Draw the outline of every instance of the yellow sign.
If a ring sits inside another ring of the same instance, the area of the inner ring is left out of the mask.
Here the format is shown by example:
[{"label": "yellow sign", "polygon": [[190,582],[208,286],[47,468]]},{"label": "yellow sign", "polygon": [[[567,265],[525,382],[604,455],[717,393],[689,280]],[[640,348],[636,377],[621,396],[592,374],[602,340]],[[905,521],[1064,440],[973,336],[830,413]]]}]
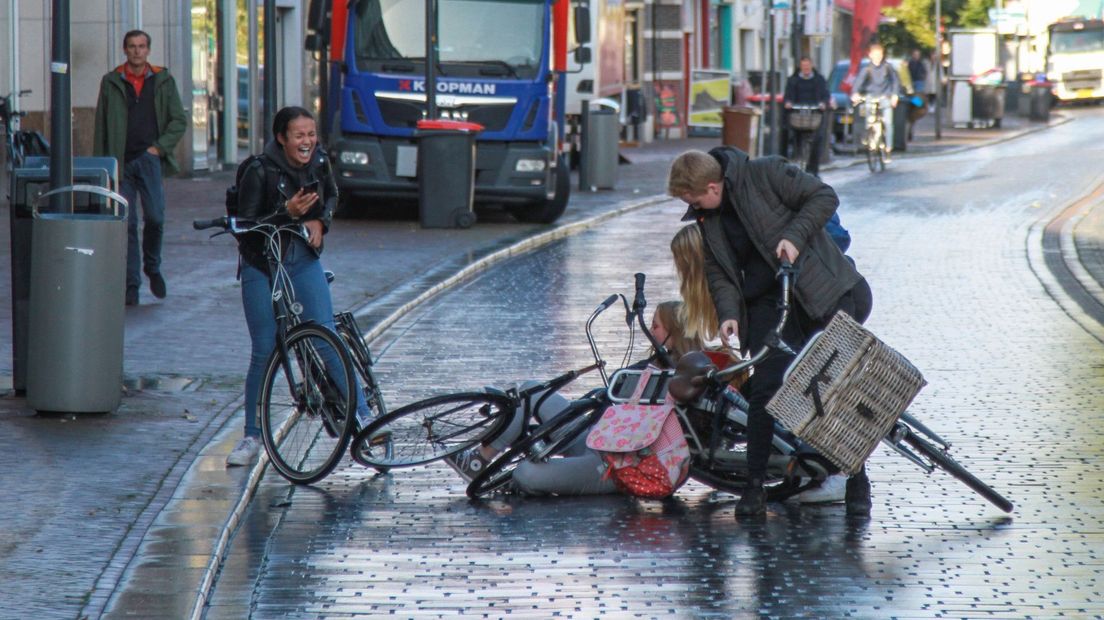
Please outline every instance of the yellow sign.
[{"label": "yellow sign", "polygon": [[691,73],[690,96],[688,120],[690,126],[722,128],[722,108],[730,104],[731,98],[731,74],[725,71],[696,70]]}]

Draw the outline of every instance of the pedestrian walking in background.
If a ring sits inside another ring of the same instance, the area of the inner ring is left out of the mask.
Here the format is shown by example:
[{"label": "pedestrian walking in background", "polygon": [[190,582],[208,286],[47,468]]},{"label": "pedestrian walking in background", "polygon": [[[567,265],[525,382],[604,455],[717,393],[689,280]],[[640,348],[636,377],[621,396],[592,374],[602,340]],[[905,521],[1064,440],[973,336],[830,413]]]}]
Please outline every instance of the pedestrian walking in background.
[{"label": "pedestrian walking in background", "polygon": [[[821,330],[838,310],[862,320],[868,312],[870,293],[865,281],[824,228],[840,203],[834,189],[777,156],[751,160],[746,153],[731,147],[718,147],[709,152],[689,151],[676,158],[669,171],[668,193],[690,204],[683,220],[696,220],[702,232],[704,266],[702,270],[715,312],[719,334],[724,343],[736,338],[743,353],[758,351],[779,320],[780,289],[774,275],[783,259],[794,263],[800,274],[794,283],[793,310],[782,331],[783,340],[798,351],[815,331]],[[749,403],[747,452],[749,481],[736,507],[737,516],[760,515],[766,510],[764,484],[774,424],[765,406],[781,385],[783,374],[791,360],[786,356],[771,356],[759,364],[743,389]],[[870,512],[870,486],[864,470],[846,481],[845,497],[848,514],[865,515]]]},{"label": "pedestrian walking in background", "polygon": [[907,65],[913,87],[913,93],[923,96],[926,92],[926,81],[928,77],[928,68],[922,57],[921,51],[917,49],[912,50],[910,58]]},{"label": "pedestrian walking in background", "polygon": [[[187,117],[181,102],[175,81],[166,68],[148,63],[151,40],[150,35],[138,29],[124,34],[123,46],[127,61],[104,75],[101,81],[95,114],[93,152],[96,156],[111,156],[117,160],[121,173],[120,192],[128,202],[128,242],[125,304],[138,305],[142,271],[148,278],[151,292],[158,298],[166,298],[167,286],[161,271],[161,254],[165,216],[165,200],[162,180],[164,174],[174,174],[180,170],[172,153],[187,128]],[[143,227],[139,246],[137,197],[141,199]]]}]

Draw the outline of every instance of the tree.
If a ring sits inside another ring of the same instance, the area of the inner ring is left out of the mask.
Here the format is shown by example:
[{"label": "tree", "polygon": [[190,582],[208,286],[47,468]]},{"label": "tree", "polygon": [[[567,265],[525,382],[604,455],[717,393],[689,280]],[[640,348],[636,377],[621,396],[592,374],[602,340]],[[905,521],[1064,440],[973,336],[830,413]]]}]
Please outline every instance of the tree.
[{"label": "tree", "polygon": [[[934,24],[935,0],[903,0],[898,7],[885,9],[884,16],[891,18],[894,22],[882,26],[879,31],[879,37],[893,55],[904,55],[914,48],[918,48],[926,52],[933,50],[935,43]],[[989,25],[988,10],[995,6],[995,0],[941,0],[941,10],[945,27],[983,27]]]}]

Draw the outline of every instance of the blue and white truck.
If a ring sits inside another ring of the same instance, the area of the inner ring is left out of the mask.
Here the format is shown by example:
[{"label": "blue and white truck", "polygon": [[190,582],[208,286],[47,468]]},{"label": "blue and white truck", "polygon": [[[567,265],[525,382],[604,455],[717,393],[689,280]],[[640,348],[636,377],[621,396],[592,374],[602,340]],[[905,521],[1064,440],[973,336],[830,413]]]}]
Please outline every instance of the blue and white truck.
[{"label": "blue and white truck", "polygon": [[[502,204],[520,221],[550,223],[562,214],[569,198],[570,180],[564,152],[564,94],[569,16],[589,33],[589,18],[570,15],[568,0],[437,0],[438,56],[436,86],[438,117],[475,123],[484,127],[477,137],[474,196],[477,204]],[[328,7],[312,7],[312,15],[322,18],[311,25],[318,34],[307,46],[321,52],[329,67],[323,100],[322,130],[348,210],[363,202],[381,203],[417,197],[415,125],[426,116],[425,56],[426,0],[332,0]],[[584,49],[575,58],[586,62],[589,51]],[[589,34],[575,36],[585,42]]]}]

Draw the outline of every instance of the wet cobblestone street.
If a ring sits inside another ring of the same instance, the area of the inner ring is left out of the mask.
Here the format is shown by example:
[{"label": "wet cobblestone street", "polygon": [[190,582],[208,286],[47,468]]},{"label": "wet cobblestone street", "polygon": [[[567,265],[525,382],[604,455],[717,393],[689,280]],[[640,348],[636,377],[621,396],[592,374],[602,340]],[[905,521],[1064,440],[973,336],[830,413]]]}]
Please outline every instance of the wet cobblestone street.
[{"label": "wet cobblestone street", "polygon": [[[841,217],[855,239],[850,253],[874,289],[875,307],[867,326],[916,364],[929,382],[910,410],[951,442],[958,461],[1017,504],[1007,516],[942,471],[929,475],[883,448],[869,462],[875,504],[870,520],[848,521],[843,506],[770,505],[763,521],[736,522],[733,497],[691,482],[667,503],[617,497],[533,500],[508,497],[469,503],[460,479],[442,463],[379,476],[348,461],[315,487],[294,488],[269,471],[232,546],[209,604],[208,618],[474,617],[901,618],[1092,618],[1104,615],[1104,344],[1050,296],[1034,272],[1027,241],[1032,226],[1083,191],[1096,174],[1086,162],[1104,161],[1104,116],[1092,115],[1037,136],[938,158],[894,161],[881,176],[853,168],[825,175],[842,197]],[[590,311],[611,292],[631,293],[633,272],[647,272],[649,305],[678,296],[668,246],[684,208],[669,202],[638,211],[495,267],[402,320],[372,346],[391,407],[433,393],[554,375],[590,362],[582,325]],[[597,325],[611,365],[619,361],[627,333],[614,308]],[[575,396],[601,383],[590,374],[566,391]]]}]

